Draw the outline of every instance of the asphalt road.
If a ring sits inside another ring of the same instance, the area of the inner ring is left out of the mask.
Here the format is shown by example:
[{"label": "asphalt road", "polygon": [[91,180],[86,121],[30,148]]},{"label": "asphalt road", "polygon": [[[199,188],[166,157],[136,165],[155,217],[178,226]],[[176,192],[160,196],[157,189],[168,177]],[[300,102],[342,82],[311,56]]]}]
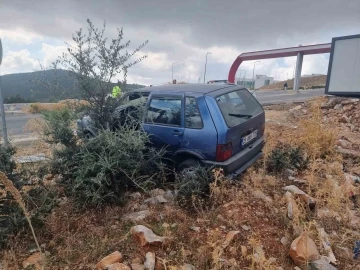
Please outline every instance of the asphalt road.
[{"label": "asphalt road", "polygon": [[[26,134],[25,133],[23,129],[26,124],[30,119],[39,118],[40,116],[41,115],[33,114],[18,114],[10,115],[6,114],[6,121],[8,134],[9,136]],[[0,118],[0,129],[2,132],[2,122]]]},{"label": "asphalt road", "polygon": [[292,102],[300,102],[305,101],[314,97],[320,96],[324,95],[326,89],[322,88],[320,89],[308,90],[302,91],[298,94],[291,90],[286,91],[269,91],[255,92],[257,98],[261,104],[274,104]]},{"label": "asphalt road", "polygon": [[[256,92],[256,97],[261,104],[274,104],[288,102],[302,102],[314,97],[324,95],[324,89],[317,89],[313,90],[300,91],[299,95],[290,90],[286,92],[282,91],[268,91]],[[20,115],[6,115],[8,133],[10,136],[23,135],[27,135],[23,129],[23,128],[29,119],[37,118],[41,115],[22,114]]]}]

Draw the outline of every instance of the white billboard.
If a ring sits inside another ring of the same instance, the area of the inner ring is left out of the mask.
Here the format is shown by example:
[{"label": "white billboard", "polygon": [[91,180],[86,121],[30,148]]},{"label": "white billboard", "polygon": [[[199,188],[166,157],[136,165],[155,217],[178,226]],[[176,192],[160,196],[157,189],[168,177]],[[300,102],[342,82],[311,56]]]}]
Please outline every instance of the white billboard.
[{"label": "white billboard", "polygon": [[360,96],[360,35],[352,35],[354,36],[349,36],[333,38],[329,64],[326,88],[325,93],[331,95],[354,96]]}]

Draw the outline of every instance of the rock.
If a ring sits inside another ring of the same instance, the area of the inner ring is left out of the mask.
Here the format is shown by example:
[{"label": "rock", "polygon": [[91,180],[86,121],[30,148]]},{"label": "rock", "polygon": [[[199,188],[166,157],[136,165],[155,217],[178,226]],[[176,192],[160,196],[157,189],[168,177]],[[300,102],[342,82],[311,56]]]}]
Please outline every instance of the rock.
[{"label": "rock", "polygon": [[183,264],[185,265],[181,266],[180,270],[196,270],[195,266],[194,266],[190,264]]},{"label": "rock", "polygon": [[289,241],[288,242],[288,238],[284,236],[284,238],[283,236],[280,241],[285,247],[287,245]]},{"label": "rock", "polygon": [[268,260],[269,263],[272,264],[276,263],[277,259],[273,257],[270,257]]},{"label": "rock", "polygon": [[235,236],[241,232],[239,231],[232,231],[228,232],[225,238],[225,240],[221,246],[224,249],[228,246]]},{"label": "rock", "polygon": [[246,225],[242,225],[241,228],[246,231],[249,231],[251,228],[250,227]]},{"label": "rock", "polygon": [[241,246],[241,253],[244,258],[247,256],[247,248],[245,246]]},{"label": "rock", "polygon": [[131,265],[131,269],[134,270],[145,270],[145,266],[139,263],[132,263]]},{"label": "rock", "polygon": [[254,192],[252,193],[255,198],[262,200],[267,203],[272,203],[272,199],[264,194],[263,192],[259,190],[254,190],[256,191],[252,191]]},{"label": "rock", "polygon": [[305,264],[306,262],[313,261],[320,259],[320,255],[316,246],[315,242],[308,236],[307,232],[304,232],[297,238],[293,241],[290,247],[290,256],[293,260],[296,265],[300,266]]},{"label": "rock", "polygon": [[293,218],[298,216],[299,212],[299,211],[298,207],[295,201],[292,196],[292,194],[288,191],[287,191],[284,196],[286,200],[288,205],[287,206],[287,215],[289,219],[293,219]]},{"label": "rock", "polygon": [[146,270],[154,270],[155,268],[155,253],[151,252],[147,252],[145,258],[146,256],[146,259],[144,265]]},{"label": "rock", "polygon": [[344,107],[343,106],[342,104],[339,104],[335,105],[334,109],[336,110],[340,110]]},{"label": "rock", "polygon": [[343,148],[348,148],[349,146],[349,142],[345,140],[341,139],[339,139],[336,144],[339,146],[341,146]]},{"label": "rock", "polygon": [[138,212],[132,213],[126,215],[121,218],[124,221],[130,221],[137,222],[143,220],[150,215],[151,215],[151,211],[147,210],[143,210]]},{"label": "rock", "polygon": [[296,186],[292,185],[282,188],[284,189],[282,190],[288,191],[295,195],[299,196],[304,202],[306,202],[311,210],[314,210],[316,205],[316,200],[307,194]]},{"label": "rock", "polygon": [[150,198],[145,200],[144,203],[149,204],[163,204],[169,202],[162,196],[164,195],[158,195],[154,197],[152,197]]},{"label": "rock", "polygon": [[133,199],[140,199],[141,197],[141,193],[139,192],[135,192],[129,195],[129,197],[131,197]]},{"label": "rock", "polygon": [[338,145],[337,150],[338,152],[344,155],[355,157],[355,158],[359,158],[360,156],[360,152],[358,151],[353,150],[349,149],[344,149],[343,147],[339,146]]},{"label": "rock", "polygon": [[342,123],[351,123],[351,117],[349,117],[345,114],[343,115],[339,118],[339,122]]},{"label": "rock", "polygon": [[323,258],[321,258],[321,259],[313,261],[309,263],[309,269],[312,270],[337,270],[337,268],[332,265],[326,260]]},{"label": "rock", "polygon": [[41,266],[44,264],[45,260],[44,256],[39,252],[36,252],[30,256],[24,261],[22,263],[23,268],[26,268],[30,266],[35,266],[35,269],[41,269]]},{"label": "rock", "polygon": [[292,176],[296,175],[295,174],[295,171],[290,169],[286,169],[286,171],[287,175]]},{"label": "rock", "polygon": [[342,219],[341,218],[339,214],[339,213],[336,212],[328,209],[326,208],[321,208],[323,209],[318,209],[317,214],[318,218],[333,218],[335,219],[339,222],[341,222]]},{"label": "rock", "polygon": [[130,270],[132,269],[128,266],[124,264],[120,263],[116,263],[111,265],[106,269],[109,270]]},{"label": "rock", "polygon": [[154,232],[150,229],[142,225],[138,225],[133,227],[132,227],[130,231],[134,238],[141,246],[152,245],[162,245],[167,244],[169,239],[165,237],[161,237],[154,234]]},{"label": "rock", "polygon": [[176,196],[174,192],[173,194],[173,191],[169,190],[167,190],[163,195],[164,198],[169,201],[174,201]]},{"label": "rock", "polygon": [[121,262],[122,258],[122,254],[118,251],[116,251],[105,257],[99,262],[96,265],[97,268],[100,269],[104,269],[104,270],[111,266],[113,264],[118,263],[116,262]]},{"label": "rock", "polygon": [[191,225],[190,230],[192,230],[196,232],[200,232],[201,227],[200,229],[200,227],[192,226]]},{"label": "rock", "polygon": [[158,189],[151,190],[149,193],[151,197],[155,197],[159,195],[164,195],[165,193],[166,192],[162,189],[160,189],[156,188]]}]

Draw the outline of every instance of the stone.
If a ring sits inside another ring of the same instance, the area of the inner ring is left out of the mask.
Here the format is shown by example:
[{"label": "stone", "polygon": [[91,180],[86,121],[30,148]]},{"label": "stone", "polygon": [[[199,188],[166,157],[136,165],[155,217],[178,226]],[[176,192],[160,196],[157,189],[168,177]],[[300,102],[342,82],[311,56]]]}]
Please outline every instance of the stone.
[{"label": "stone", "polygon": [[145,258],[146,256],[146,259],[144,265],[146,270],[154,270],[155,268],[155,253],[151,252],[147,252]]},{"label": "stone", "polygon": [[142,210],[142,211],[131,213],[126,215],[121,218],[124,221],[130,221],[137,222],[143,220],[150,215],[151,215],[151,211],[147,210]]},{"label": "stone", "polygon": [[170,238],[157,236],[152,230],[142,225],[137,225],[132,227],[130,231],[135,240],[141,245],[139,246],[154,245],[164,245],[168,243],[169,239]]},{"label": "stone", "polygon": [[300,197],[304,202],[306,202],[311,210],[314,210],[316,205],[316,200],[307,194],[296,186],[295,185],[291,185],[283,188],[283,190],[288,191],[295,195]]},{"label": "stone", "polygon": [[39,252],[36,252],[30,256],[24,261],[22,263],[23,268],[26,268],[30,266],[35,266],[35,269],[41,269],[41,266],[44,264],[45,260],[44,256]]},{"label": "stone", "polygon": [[162,196],[164,195],[158,195],[154,197],[152,197],[150,198],[145,200],[144,203],[149,204],[154,204],[152,205],[159,204],[163,204],[169,202]]},{"label": "stone", "polygon": [[131,265],[131,269],[134,270],[145,270],[145,266],[139,263],[132,263]]},{"label": "stone", "polygon": [[292,242],[289,253],[294,262],[297,266],[301,266],[305,264],[306,262],[313,261],[320,259],[320,255],[316,245],[314,241],[308,236],[307,232],[304,232]]},{"label": "stone", "polygon": [[111,265],[106,269],[109,270],[130,270],[132,269],[128,266],[124,264],[120,263],[116,263]]},{"label": "stone", "polygon": [[245,246],[241,246],[241,253],[244,258],[247,256],[247,248]]},{"label": "stone", "polygon": [[275,264],[277,260],[277,259],[273,257],[270,257],[268,260],[269,263],[271,264]]},{"label": "stone", "polygon": [[113,264],[120,262],[121,262],[122,258],[122,254],[118,251],[116,251],[105,257],[99,262],[96,264],[96,268],[105,270]]},{"label": "stone", "polygon": [[335,105],[334,109],[336,110],[340,110],[344,107],[343,106],[342,104],[339,104]]},{"label": "stone", "polygon": [[264,194],[263,192],[259,190],[254,190],[256,191],[252,191],[254,192],[252,193],[255,198],[262,200],[267,203],[272,203],[272,199]]},{"label": "stone", "polygon": [[246,225],[242,225],[241,228],[246,231],[249,231],[251,228],[250,227]]},{"label": "stone", "polygon": [[195,266],[194,266],[190,264],[183,264],[185,265],[181,266],[180,270],[196,270]]},{"label": "stone", "polygon": [[285,247],[288,243],[289,242],[287,236],[286,238],[285,236],[281,238],[280,241]]},{"label": "stone", "polygon": [[168,190],[163,194],[163,196],[164,198],[169,201],[174,201],[176,196],[175,195],[173,192],[174,191]]},{"label": "stone", "polygon": [[129,195],[129,197],[131,197],[133,199],[140,199],[141,197],[141,193],[139,192],[135,192]]},{"label": "stone", "polygon": [[321,259],[313,261],[309,263],[309,269],[312,270],[337,270],[337,268],[332,265],[326,260],[323,258],[321,258]]},{"label": "stone", "polygon": [[150,191],[149,193],[151,197],[155,197],[159,195],[164,195],[165,193],[166,192],[162,189],[157,188],[155,189]]},{"label": "stone", "polygon": [[221,246],[224,249],[228,246],[235,236],[241,232],[239,231],[232,231],[228,232],[225,238],[225,240]]},{"label": "stone", "polygon": [[196,232],[200,232],[201,227],[200,229],[200,227],[192,226],[191,225],[190,230],[192,230]]},{"label": "stone", "polygon": [[342,219],[338,212],[333,211],[326,208],[322,208],[317,210],[317,214],[318,218],[324,219],[325,218],[334,218],[336,221],[341,222]]},{"label": "stone", "polygon": [[339,139],[336,144],[339,146],[341,146],[343,148],[348,148],[349,146],[349,142],[345,140],[341,139]]}]

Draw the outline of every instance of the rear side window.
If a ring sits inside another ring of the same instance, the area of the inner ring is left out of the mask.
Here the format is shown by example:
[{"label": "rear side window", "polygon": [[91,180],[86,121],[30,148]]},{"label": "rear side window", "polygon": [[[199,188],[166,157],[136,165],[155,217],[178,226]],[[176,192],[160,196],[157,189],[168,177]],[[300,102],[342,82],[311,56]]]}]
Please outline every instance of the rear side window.
[{"label": "rear side window", "polygon": [[181,98],[153,98],[150,103],[147,113],[146,122],[151,123],[163,125],[180,126],[181,124]]},{"label": "rear side window", "polygon": [[203,124],[202,120],[197,103],[195,98],[193,97],[186,97],[185,104],[185,120],[186,128],[195,129],[201,129],[203,128]]},{"label": "rear side window", "polygon": [[245,89],[240,89],[242,90],[238,90],[224,94],[215,98],[224,118],[228,127],[233,127],[243,123],[255,116],[263,112],[261,105],[257,102],[250,92]]}]

